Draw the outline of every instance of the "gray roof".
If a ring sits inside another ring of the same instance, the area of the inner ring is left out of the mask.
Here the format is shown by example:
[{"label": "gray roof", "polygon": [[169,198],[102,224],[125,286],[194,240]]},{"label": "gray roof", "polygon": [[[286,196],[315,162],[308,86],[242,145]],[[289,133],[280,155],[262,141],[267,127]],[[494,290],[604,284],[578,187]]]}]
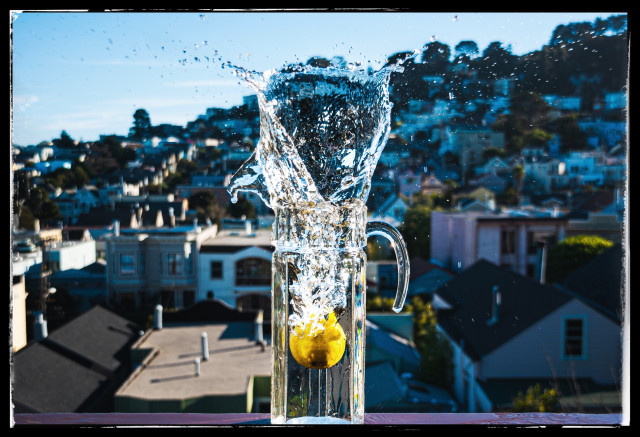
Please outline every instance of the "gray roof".
[{"label": "gray roof", "polygon": [[[538,282],[484,260],[480,260],[467,269],[451,279],[434,292],[451,305],[452,309],[439,311],[438,323],[454,341],[464,340],[465,352],[476,359],[489,353],[559,307],[573,299],[570,295],[556,288]],[[492,313],[492,288],[498,286],[501,296],[500,316],[496,324],[487,325]]]},{"label": "gray roof", "polygon": [[49,334],[47,340],[72,351],[111,372],[116,372],[129,355],[129,347],[134,340],[138,338],[141,328],[133,323],[100,306],[96,306],[60,328]]},{"label": "gray roof", "polygon": [[139,337],[140,327],[100,306],[96,306],[53,332],[39,343],[31,343],[16,353],[13,362],[12,372],[13,378],[13,401],[15,405],[15,412],[72,412],[105,411],[116,388],[129,371],[129,346]]},{"label": "gray roof", "polygon": [[624,291],[622,278],[625,273],[623,266],[623,252],[621,244],[616,244],[568,275],[559,285],[563,289],[571,293],[614,321],[621,322],[621,298]]},{"label": "gray roof", "polygon": [[102,390],[108,381],[107,377],[55,351],[40,343],[35,343],[20,351],[15,357],[12,370],[13,382],[12,386],[13,392],[12,400],[15,407],[14,412],[19,413],[35,412],[40,413],[75,412],[87,411],[86,406],[94,395]]}]

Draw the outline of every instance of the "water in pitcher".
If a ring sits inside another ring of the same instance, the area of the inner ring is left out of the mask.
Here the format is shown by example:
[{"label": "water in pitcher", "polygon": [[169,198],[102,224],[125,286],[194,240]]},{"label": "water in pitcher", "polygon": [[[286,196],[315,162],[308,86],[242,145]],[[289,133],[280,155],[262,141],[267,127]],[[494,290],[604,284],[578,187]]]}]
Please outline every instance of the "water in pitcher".
[{"label": "water in pitcher", "polygon": [[389,135],[391,107],[388,94],[389,75],[398,67],[387,67],[373,73],[353,68],[291,67],[279,72],[257,73],[235,68],[237,75],[256,91],[260,108],[260,140],[252,156],[231,179],[229,190],[233,201],[242,190],[257,193],[275,213],[272,297],[273,314],[272,423],[362,423],[364,419],[364,359],[366,239],[366,200],[369,193],[372,174]]}]

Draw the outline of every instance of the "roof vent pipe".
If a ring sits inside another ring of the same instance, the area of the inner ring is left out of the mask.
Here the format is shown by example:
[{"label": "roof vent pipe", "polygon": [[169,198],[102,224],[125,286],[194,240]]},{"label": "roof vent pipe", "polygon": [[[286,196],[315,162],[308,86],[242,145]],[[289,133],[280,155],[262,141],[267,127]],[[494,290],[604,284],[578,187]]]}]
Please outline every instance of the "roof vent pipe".
[{"label": "roof vent pipe", "polygon": [[168,209],[168,213],[170,218],[170,225],[172,228],[175,227],[175,216],[173,207],[171,207]]},{"label": "roof vent pipe", "polygon": [[208,338],[206,331],[201,333],[201,337],[202,357],[203,361],[207,361],[209,359]]},{"label": "roof vent pipe", "polygon": [[491,317],[486,324],[490,326],[498,322],[499,317],[499,313],[501,302],[501,294],[497,285],[492,288],[492,312]]},{"label": "roof vent pipe", "polygon": [[40,341],[46,338],[48,335],[47,321],[44,319],[44,315],[42,311],[34,311],[35,320],[34,321],[34,338],[36,341]]},{"label": "roof vent pipe", "polygon": [[545,284],[546,278],[547,251],[547,244],[544,240],[538,242],[537,255],[538,260],[536,267],[536,278],[541,284]]},{"label": "roof vent pipe", "polygon": [[157,330],[162,330],[163,325],[162,318],[162,313],[163,309],[162,305],[158,304],[155,308],[154,323],[154,329]]}]

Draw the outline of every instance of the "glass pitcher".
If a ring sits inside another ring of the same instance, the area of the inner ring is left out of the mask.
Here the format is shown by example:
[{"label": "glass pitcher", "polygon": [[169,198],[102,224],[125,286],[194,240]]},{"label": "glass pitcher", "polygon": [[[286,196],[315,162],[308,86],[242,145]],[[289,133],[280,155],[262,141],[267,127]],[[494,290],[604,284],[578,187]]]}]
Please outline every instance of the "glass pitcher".
[{"label": "glass pitcher", "polygon": [[347,423],[362,424],[364,420],[364,382],[366,294],[366,255],[364,250],[367,237],[377,235],[386,237],[394,247],[398,266],[398,289],[393,310],[399,312],[404,304],[409,278],[409,262],[405,244],[399,232],[392,226],[384,222],[367,222],[367,209],[363,201],[354,200],[341,206],[326,202],[274,207],[275,218],[272,239],[274,247],[272,278],[272,351],[271,422],[279,424],[290,423]]}]

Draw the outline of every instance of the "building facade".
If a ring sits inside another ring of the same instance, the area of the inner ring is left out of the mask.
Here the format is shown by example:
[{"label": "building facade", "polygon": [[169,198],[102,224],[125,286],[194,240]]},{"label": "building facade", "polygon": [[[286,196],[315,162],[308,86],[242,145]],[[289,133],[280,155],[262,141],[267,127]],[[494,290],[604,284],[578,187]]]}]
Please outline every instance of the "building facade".
[{"label": "building facade", "polygon": [[265,230],[253,230],[248,227],[243,230],[222,230],[215,236],[206,240],[200,248],[199,254],[198,291],[198,301],[213,297],[222,301],[235,308],[246,310],[264,310],[266,320],[270,319],[271,309],[271,265],[273,248],[271,244],[271,231]]},{"label": "building facade", "polygon": [[107,288],[110,302],[128,308],[135,308],[145,305],[160,303],[166,308],[179,308],[192,305],[196,302],[197,278],[198,261],[197,256],[201,242],[216,234],[217,226],[185,226],[131,229],[119,230],[116,223],[114,235],[105,237],[107,268]]},{"label": "building facade", "polygon": [[431,256],[433,261],[455,272],[461,272],[479,260],[485,259],[499,266],[505,267],[524,276],[531,278],[536,276],[538,265],[538,242],[545,240],[549,242],[558,242],[564,240],[567,220],[561,217],[545,217],[521,216],[502,213],[450,213],[433,211],[431,218]]}]

